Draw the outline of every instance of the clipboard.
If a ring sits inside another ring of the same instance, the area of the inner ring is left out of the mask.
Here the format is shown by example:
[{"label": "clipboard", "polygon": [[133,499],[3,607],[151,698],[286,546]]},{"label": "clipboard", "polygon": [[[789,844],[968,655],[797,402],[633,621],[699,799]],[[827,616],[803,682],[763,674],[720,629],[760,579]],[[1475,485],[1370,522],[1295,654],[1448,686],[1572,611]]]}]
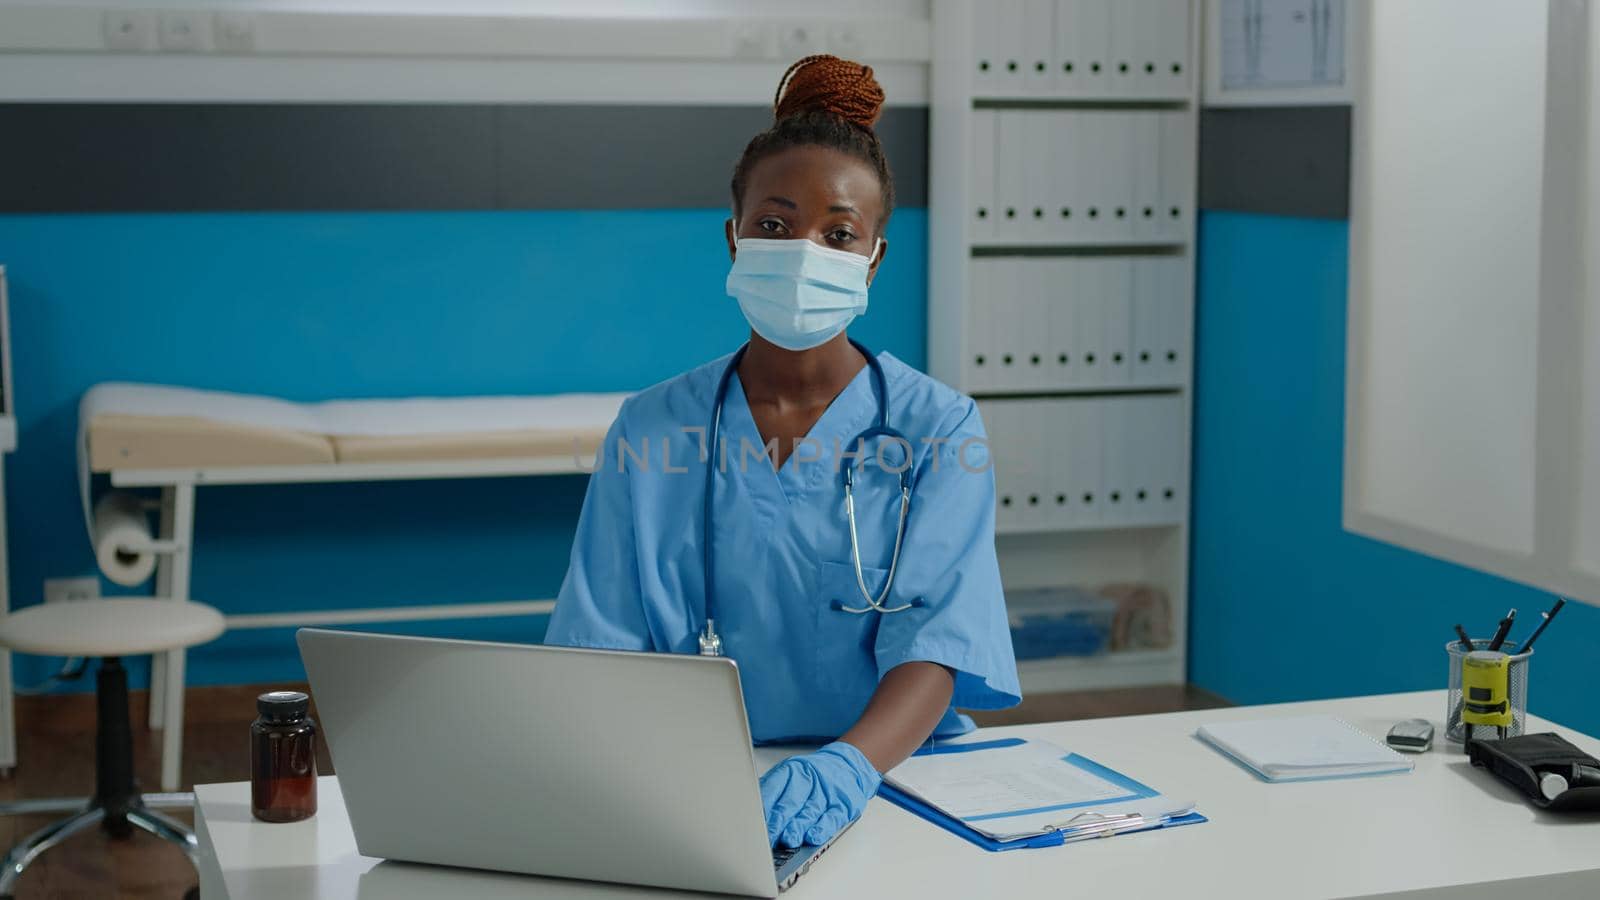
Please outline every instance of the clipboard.
[{"label": "clipboard", "polygon": [[[952,816],[948,815],[885,781],[880,786],[878,795],[913,814],[990,852],[1061,846],[1068,843],[1207,822],[1207,817],[1195,812],[1154,822],[1120,822],[1108,819],[1095,819],[1078,826],[1005,841],[992,838]],[[1010,738],[989,741],[928,747],[918,750],[914,755],[964,753],[1015,746],[1025,743],[1022,738]],[[1107,780],[1129,789],[1133,797],[1157,797],[1157,792],[1117,772],[1080,756],[1074,763],[1088,768]]]}]

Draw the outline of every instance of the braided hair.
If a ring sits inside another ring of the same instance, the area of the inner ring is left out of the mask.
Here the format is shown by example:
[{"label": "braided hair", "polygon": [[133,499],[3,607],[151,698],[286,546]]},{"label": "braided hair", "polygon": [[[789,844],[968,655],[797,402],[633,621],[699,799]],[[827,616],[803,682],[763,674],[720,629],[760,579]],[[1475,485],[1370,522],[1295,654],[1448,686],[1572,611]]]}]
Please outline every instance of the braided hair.
[{"label": "braided hair", "polygon": [[883,212],[878,226],[888,220],[894,201],[893,181],[889,165],[873,127],[880,114],[885,94],[873,75],[871,67],[825,54],[804,57],[791,65],[780,80],[774,99],[774,124],[751,139],[734,169],[731,186],[735,215],[741,209],[748,175],[758,161],[781,151],[798,146],[816,146],[836,150],[860,159],[872,166],[880,183]]}]

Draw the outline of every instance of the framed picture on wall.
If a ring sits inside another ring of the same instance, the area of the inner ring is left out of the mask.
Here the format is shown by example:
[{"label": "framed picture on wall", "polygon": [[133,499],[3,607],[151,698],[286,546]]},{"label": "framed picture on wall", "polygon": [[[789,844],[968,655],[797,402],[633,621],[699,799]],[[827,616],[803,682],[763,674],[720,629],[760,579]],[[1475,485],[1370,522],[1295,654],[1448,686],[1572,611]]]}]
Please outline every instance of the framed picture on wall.
[{"label": "framed picture on wall", "polygon": [[1358,72],[1354,21],[1361,13],[1364,0],[1206,0],[1203,104],[1208,106],[1345,105],[1353,102],[1353,76]]}]

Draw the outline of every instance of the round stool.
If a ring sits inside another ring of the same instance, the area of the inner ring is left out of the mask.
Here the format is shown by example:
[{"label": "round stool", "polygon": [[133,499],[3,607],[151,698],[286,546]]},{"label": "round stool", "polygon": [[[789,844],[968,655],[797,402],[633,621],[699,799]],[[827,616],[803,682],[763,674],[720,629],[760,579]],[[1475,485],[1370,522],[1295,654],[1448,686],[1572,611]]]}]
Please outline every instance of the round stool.
[{"label": "round stool", "polygon": [[101,601],[38,605],[0,616],[0,644],[15,652],[68,657],[101,657],[97,678],[96,790],[80,812],[32,833],[11,849],[0,871],[0,897],[11,897],[19,876],[34,859],[69,836],[97,823],[114,837],[126,837],[133,825],[182,847],[193,859],[198,844],[187,827],[147,807],[133,775],[133,756],[126,673],[119,659],[124,656],[152,654],[196,645],[215,639],[225,629],[222,615],[209,605],[152,598],[114,598]]}]

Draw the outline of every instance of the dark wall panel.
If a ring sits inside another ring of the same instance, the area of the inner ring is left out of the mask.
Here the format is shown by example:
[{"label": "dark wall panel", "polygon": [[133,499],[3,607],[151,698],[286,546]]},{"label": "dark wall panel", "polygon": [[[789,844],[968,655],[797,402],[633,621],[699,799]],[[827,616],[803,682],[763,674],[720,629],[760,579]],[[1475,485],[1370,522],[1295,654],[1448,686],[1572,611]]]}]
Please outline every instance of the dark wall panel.
[{"label": "dark wall panel", "polygon": [[1338,219],[1348,218],[1350,163],[1350,108],[1346,106],[1210,108],[1202,110],[1200,129],[1199,191],[1201,208]]},{"label": "dark wall panel", "polygon": [[[0,142],[0,212],[279,210],[518,209],[545,208],[620,209],[724,206],[732,167],[748,139],[771,122],[766,108],[713,106],[184,104],[0,104],[0,134],[23,137]],[[895,172],[901,205],[926,205],[927,109],[897,107],[886,111],[878,129]]]}]

